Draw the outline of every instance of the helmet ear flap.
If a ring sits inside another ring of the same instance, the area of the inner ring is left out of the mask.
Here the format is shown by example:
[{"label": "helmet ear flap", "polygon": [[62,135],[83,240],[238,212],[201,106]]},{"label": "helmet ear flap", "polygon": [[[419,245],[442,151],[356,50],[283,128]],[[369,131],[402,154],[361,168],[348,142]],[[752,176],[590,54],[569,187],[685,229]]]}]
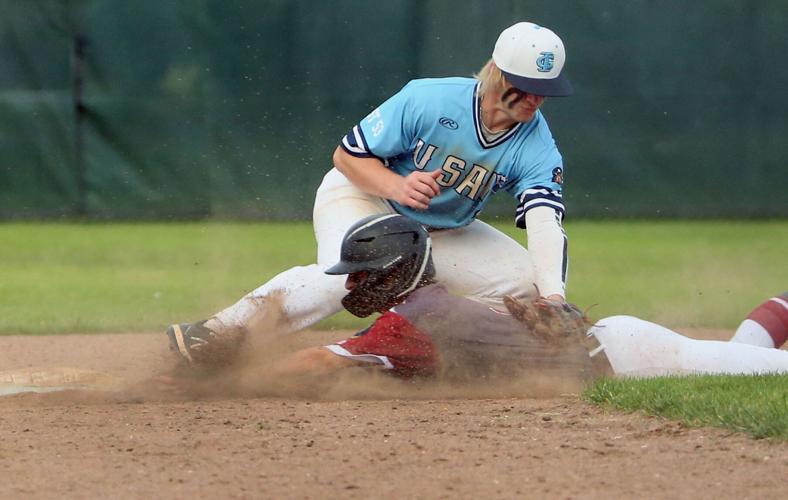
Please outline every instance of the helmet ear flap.
[{"label": "helmet ear flap", "polygon": [[409,294],[420,287],[431,283],[435,275],[434,266],[430,252],[423,259],[409,258],[405,259],[399,264],[385,271],[371,272],[365,281],[353,288],[342,300],[343,307],[352,314],[358,317],[367,317],[376,312],[384,312],[406,299]]},{"label": "helmet ear flap", "polygon": [[386,310],[402,300],[415,289],[423,285],[424,279],[430,280],[435,275],[431,257],[431,240],[428,233],[420,224],[399,214],[384,214],[363,219],[349,229],[343,241],[340,262],[326,271],[329,274],[346,274],[362,271],[369,273],[365,280],[354,287],[342,300],[343,306],[354,315],[361,317]]}]

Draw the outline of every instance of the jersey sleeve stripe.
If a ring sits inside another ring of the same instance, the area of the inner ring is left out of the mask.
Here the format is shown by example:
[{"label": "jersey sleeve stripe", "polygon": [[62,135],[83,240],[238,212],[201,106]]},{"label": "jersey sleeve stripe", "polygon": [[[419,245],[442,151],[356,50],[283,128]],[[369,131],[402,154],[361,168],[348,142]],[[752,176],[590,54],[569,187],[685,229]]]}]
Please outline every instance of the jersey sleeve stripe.
[{"label": "jersey sleeve stripe", "polygon": [[381,364],[387,369],[394,369],[394,366],[387,356],[371,354],[354,354],[342,347],[336,344],[330,344],[323,347],[341,357],[353,360],[370,363]]},{"label": "jersey sleeve stripe", "polygon": [[357,125],[352,128],[352,131],[357,143],[360,147],[366,151],[370,151],[368,146],[362,130],[358,125]]},{"label": "jersey sleeve stripe", "polygon": [[529,206],[525,209],[518,207],[515,218],[515,226],[522,229],[526,229],[525,216],[526,212],[531,209],[541,206],[545,206],[553,208],[556,212],[556,214],[560,221],[564,220],[563,219],[565,214],[563,205],[558,206],[554,204],[546,202],[538,202],[540,203],[535,203]]},{"label": "jersey sleeve stripe", "polygon": [[535,187],[527,189],[518,197],[521,204],[526,202],[531,199],[536,198],[548,198],[559,202],[562,201],[562,194],[558,191],[536,185]]},{"label": "jersey sleeve stripe", "polygon": [[363,158],[374,157],[375,155],[370,152],[363,134],[363,132],[357,124],[342,139],[340,145],[350,155]]},{"label": "jersey sleeve stripe", "polygon": [[[568,239],[565,231],[562,226],[563,241],[562,262],[562,282],[564,289],[566,288],[568,269]],[[559,219],[560,224],[561,219]]]},{"label": "jersey sleeve stripe", "polygon": [[524,213],[533,208],[537,206],[549,206],[555,209],[555,210],[563,213],[565,209],[563,203],[552,200],[545,198],[538,198],[530,200],[526,203],[522,204],[517,207],[516,213]]},{"label": "jersey sleeve stripe", "polygon": [[540,186],[527,189],[518,197],[519,201],[516,211],[515,218],[515,223],[518,228],[526,229],[525,215],[530,209],[542,206],[546,206],[554,209],[559,220],[562,221],[565,215],[565,208],[562,198],[562,194],[558,191]]}]

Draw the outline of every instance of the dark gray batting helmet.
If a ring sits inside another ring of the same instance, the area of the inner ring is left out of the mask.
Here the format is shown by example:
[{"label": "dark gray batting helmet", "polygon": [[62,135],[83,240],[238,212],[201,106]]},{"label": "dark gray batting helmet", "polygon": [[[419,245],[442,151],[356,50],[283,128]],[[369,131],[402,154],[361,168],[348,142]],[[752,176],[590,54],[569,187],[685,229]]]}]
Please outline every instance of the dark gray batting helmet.
[{"label": "dark gray batting helmet", "polygon": [[364,271],[369,273],[367,279],[360,283],[343,298],[342,303],[347,310],[358,317],[365,317],[377,311],[384,311],[396,304],[421,285],[427,283],[433,278],[435,273],[431,255],[431,240],[428,232],[418,223],[400,214],[381,214],[364,218],[352,226],[347,232],[342,242],[340,262],[326,270],[326,274],[341,275]]}]

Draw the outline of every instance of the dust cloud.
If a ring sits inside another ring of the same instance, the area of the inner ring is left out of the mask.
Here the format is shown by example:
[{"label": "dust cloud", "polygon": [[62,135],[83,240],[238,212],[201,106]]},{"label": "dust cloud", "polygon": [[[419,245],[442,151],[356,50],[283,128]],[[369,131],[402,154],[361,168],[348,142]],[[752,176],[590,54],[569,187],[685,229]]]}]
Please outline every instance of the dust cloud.
[{"label": "dust cloud", "polygon": [[[126,334],[49,337],[46,343],[50,350],[57,344],[63,346],[43,359],[55,363],[44,369],[40,359],[34,359],[37,348],[29,345],[41,341],[40,337],[0,338],[0,347],[7,341],[10,348],[5,350],[14,361],[25,363],[29,366],[3,372],[20,374],[38,372],[39,381],[49,376],[51,392],[17,394],[0,397],[0,405],[17,404],[45,404],[128,403],[257,398],[275,398],[331,401],[346,400],[387,400],[477,399],[523,397],[544,398],[580,393],[584,383],[576,374],[523,369],[506,373],[477,374],[456,369],[431,379],[415,378],[406,380],[394,377],[377,367],[356,367],[342,370],[330,376],[280,376],[270,369],[290,354],[305,347],[324,345],[351,335],[348,331],[308,331],[295,334],[283,334],[277,326],[280,318],[274,315],[254,319],[250,324],[240,358],[234,365],[211,373],[199,373],[179,367],[176,355],[168,350],[168,339],[162,334]],[[0,368],[5,368],[12,361],[0,355]],[[4,381],[0,372],[0,390]]]}]

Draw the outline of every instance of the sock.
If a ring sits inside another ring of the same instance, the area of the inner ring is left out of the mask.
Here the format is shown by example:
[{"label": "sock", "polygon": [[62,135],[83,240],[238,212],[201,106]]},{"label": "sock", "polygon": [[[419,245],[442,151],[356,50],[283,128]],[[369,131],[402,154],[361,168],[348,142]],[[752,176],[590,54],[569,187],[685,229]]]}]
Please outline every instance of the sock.
[{"label": "sock", "polygon": [[754,309],[740,325],[731,341],[759,346],[779,348],[788,341],[788,291],[781,296],[773,297]]}]

